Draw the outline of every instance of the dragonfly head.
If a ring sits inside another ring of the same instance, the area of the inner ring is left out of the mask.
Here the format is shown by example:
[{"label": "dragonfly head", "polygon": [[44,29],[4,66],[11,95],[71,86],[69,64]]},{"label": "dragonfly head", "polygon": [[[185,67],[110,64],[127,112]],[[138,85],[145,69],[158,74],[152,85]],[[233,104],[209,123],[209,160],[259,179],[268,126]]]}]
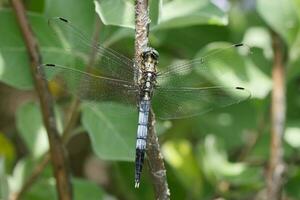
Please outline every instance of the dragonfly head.
[{"label": "dragonfly head", "polygon": [[149,60],[150,59],[155,60],[157,63],[159,58],[159,53],[153,48],[149,47],[145,49],[142,53],[142,58],[144,62]]}]

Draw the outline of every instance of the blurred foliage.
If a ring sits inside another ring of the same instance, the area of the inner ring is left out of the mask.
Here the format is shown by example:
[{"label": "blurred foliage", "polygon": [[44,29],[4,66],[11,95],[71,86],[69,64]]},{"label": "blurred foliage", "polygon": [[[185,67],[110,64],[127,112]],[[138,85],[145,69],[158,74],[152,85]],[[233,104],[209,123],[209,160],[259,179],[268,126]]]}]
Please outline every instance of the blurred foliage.
[{"label": "blurred foliage", "polygon": [[[271,29],[280,35],[284,41],[286,54],[287,120],[284,149],[288,169],[284,193],[291,199],[300,199],[299,187],[300,181],[299,157],[300,137],[300,64],[300,2],[296,0],[229,0],[150,0],[151,31],[149,36],[151,45],[158,50],[160,57],[159,70],[169,65],[208,55],[205,65],[205,70],[197,70],[192,79],[186,80],[190,84],[197,84],[199,80],[208,82],[212,85],[242,86],[251,91],[252,98],[239,104],[216,110],[203,115],[187,119],[167,121],[157,120],[157,128],[167,169],[168,180],[172,199],[213,199],[219,197],[227,199],[254,199],[265,187],[264,171],[269,158],[270,128],[270,95],[272,88],[271,74],[273,59]],[[113,104],[90,105],[85,103],[80,106],[81,116],[67,141],[73,178],[75,200],[88,199],[153,199],[154,195],[146,165],[143,176],[140,190],[133,189],[135,139],[138,113],[126,114],[131,108]],[[75,48],[72,52],[66,50],[65,43],[54,35],[47,22],[49,18],[60,16],[69,20],[85,34],[88,38],[92,38],[96,18],[100,17],[102,23],[100,29],[99,42],[131,58],[134,51],[134,0],[88,0],[84,1],[66,0],[24,0],[29,20],[40,46],[44,63],[54,63],[77,68],[84,65],[89,56],[88,49]],[[5,129],[0,126],[0,200],[18,191],[48,150],[47,136],[43,125],[38,100],[30,101],[20,98],[21,104],[11,106],[18,108],[14,114],[15,124]],[[30,71],[28,55],[12,9],[7,1],[0,1],[0,81],[11,89],[27,93],[34,90]],[[25,195],[23,199],[56,199],[55,181],[49,164],[39,178]],[[55,83],[50,83],[51,90],[57,100],[56,113],[60,133],[67,123],[71,97],[61,92]],[[243,42],[252,48],[233,49],[217,52],[228,45]],[[91,154],[97,155],[99,163],[89,168],[87,157]],[[77,40],[64,41],[69,45],[76,47]],[[84,136],[88,136],[89,141],[85,143]],[[87,171],[91,171],[92,177],[87,176]],[[106,181],[103,174],[110,178]],[[8,109],[10,106],[0,106]]]}]

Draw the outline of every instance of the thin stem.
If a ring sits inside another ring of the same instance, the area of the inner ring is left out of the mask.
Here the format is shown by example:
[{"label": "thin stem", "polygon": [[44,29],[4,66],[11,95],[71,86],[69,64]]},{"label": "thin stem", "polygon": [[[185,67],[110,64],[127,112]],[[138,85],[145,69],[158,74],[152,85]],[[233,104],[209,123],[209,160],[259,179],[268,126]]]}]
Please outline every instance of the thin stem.
[{"label": "thin stem", "polygon": [[[147,145],[147,161],[150,171],[153,186],[154,186],[155,195],[156,199],[161,200],[166,200],[170,199],[170,192],[168,186],[166,174],[166,170],[164,165],[163,158],[161,153],[157,135],[154,128],[155,122],[155,116],[151,109],[150,115],[148,131]],[[141,66],[141,56],[144,49],[148,47],[148,37],[150,18],[149,20],[148,5],[148,0],[135,0],[135,15],[136,19],[135,24],[135,59],[137,66]]]},{"label": "thin stem", "polygon": [[43,71],[38,68],[39,65],[42,64],[41,60],[42,60],[38,45],[26,16],[26,12],[21,0],[11,0],[20,29],[22,33],[23,37],[27,50],[30,61],[31,67],[31,71],[36,91],[38,95],[40,102],[41,110],[43,118],[43,122],[46,128],[49,141],[51,159],[53,166],[55,176],[56,180],[56,186],[59,198],[65,200],[72,200],[72,187],[69,172],[67,159],[66,152],[61,139],[58,133],[55,121],[53,101],[51,97],[47,83],[43,78]]},{"label": "thin stem", "polygon": [[284,132],[285,126],[286,105],[285,92],[285,74],[283,53],[282,42],[280,38],[277,34],[273,32],[272,35],[274,56],[274,60],[272,73],[273,83],[272,99],[271,112],[271,142],[270,151],[271,151],[269,163],[267,184],[268,190],[268,199],[280,200],[282,196],[283,176],[285,169],[285,165],[283,161],[283,153],[282,140]]},{"label": "thin stem", "polygon": [[162,154],[161,152],[159,143],[157,135],[154,127],[155,123],[155,116],[152,110],[151,109],[150,115],[149,134],[147,139],[148,143],[147,147],[148,165],[150,170],[150,174],[152,181],[153,186],[154,184],[156,200],[157,199],[162,200],[166,200],[170,199],[170,191],[168,187],[166,171]]}]

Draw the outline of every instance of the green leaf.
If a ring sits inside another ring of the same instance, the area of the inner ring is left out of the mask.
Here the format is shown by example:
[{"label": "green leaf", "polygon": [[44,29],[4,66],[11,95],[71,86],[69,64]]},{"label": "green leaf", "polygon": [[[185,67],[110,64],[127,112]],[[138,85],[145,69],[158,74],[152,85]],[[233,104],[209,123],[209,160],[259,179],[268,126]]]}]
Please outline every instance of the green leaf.
[{"label": "green leaf", "polygon": [[201,196],[203,185],[202,180],[202,176],[198,168],[197,161],[193,155],[192,148],[191,144],[185,140],[178,140],[176,141],[170,141],[163,144],[162,148],[162,152],[166,161],[169,163],[175,172],[174,172],[185,188],[190,192],[194,199],[199,199]]},{"label": "green leaf", "polygon": [[10,175],[8,180],[9,184],[10,192],[18,192],[21,188],[26,178],[27,177],[29,176],[34,168],[34,163],[31,158],[27,157],[26,158],[20,159],[16,164],[13,170],[13,172],[11,176]]},{"label": "green leaf", "polygon": [[[17,128],[28,149],[29,149],[32,154],[34,158],[37,158],[44,154],[48,149],[49,145],[48,144],[48,139],[47,135],[46,130],[43,124],[40,108],[38,104],[34,102],[27,102],[18,108],[16,116],[16,120]],[[57,126],[60,132],[62,130],[61,117],[58,109],[55,109],[55,114],[57,122]]]},{"label": "green leaf", "polygon": [[135,17],[134,13],[135,13],[133,1],[123,0],[118,0],[112,1],[108,0],[104,0],[98,1],[100,0],[96,0],[94,1],[95,5],[95,8],[96,12],[99,16],[104,24],[107,25],[114,25],[131,28],[134,29],[135,27],[134,20],[135,22]]},{"label": "green leaf", "polygon": [[[135,144],[137,124],[137,112],[129,112],[132,110],[136,110],[136,108],[130,108],[126,106],[114,103],[101,103],[93,106],[87,105],[83,105],[82,116],[82,123],[84,127],[87,131],[90,137],[92,145],[93,150],[97,156],[105,160],[114,160],[133,161],[135,154]],[[125,113],[132,113],[130,114],[123,114]]]},{"label": "green leaf", "polygon": [[244,36],[243,42],[248,45],[252,47],[258,47],[262,49],[264,54],[264,59],[269,58],[267,59],[272,59],[273,52],[272,45],[272,39],[267,28],[263,27],[250,27],[252,28],[248,28],[248,29]]},{"label": "green leaf", "polygon": [[[218,85],[229,87],[233,87],[240,86],[245,88],[250,91],[252,97],[261,98],[265,98],[271,89],[272,85],[271,79],[267,76],[257,67],[254,64],[247,56],[243,56],[243,54],[249,55],[249,51],[248,47],[238,49],[233,47],[229,44],[223,43],[212,43],[208,45],[197,54],[195,58],[199,58],[203,57],[203,66],[195,69],[199,69],[198,72],[210,81]],[[238,52],[237,50],[245,51],[243,52]],[[252,52],[253,56],[255,56],[255,52]]]},{"label": "green leaf", "polygon": [[26,49],[21,48],[17,49],[17,48],[13,49],[13,48],[9,50],[5,49],[6,50],[0,49],[0,81],[1,81],[9,85],[19,89],[25,90],[32,89],[33,87],[32,77],[31,75],[29,63],[28,56],[25,50]]},{"label": "green leaf", "polygon": [[1,9],[0,12],[0,26],[6,28],[1,28],[0,31],[1,35],[6,37],[0,37],[0,47],[1,49],[4,47],[14,47],[23,48],[25,47],[24,44],[21,33],[16,20],[15,16],[14,16],[12,11],[8,9]]},{"label": "green leaf", "polygon": [[[150,9],[151,27],[154,30],[169,28],[173,28],[205,24],[222,25],[226,25],[228,21],[227,17],[223,11],[222,11],[213,4],[207,1],[189,0],[185,1],[177,0],[164,3],[160,0],[151,0],[150,3]],[[95,0],[96,11],[102,20],[104,24],[109,25],[115,25],[135,29],[134,2],[129,0],[119,0],[115,1],[103,0]]]},{"label": "green leaf", "polygon": [[91,182],[83,179],[81,179],[76,178],[72,181],[74,185],[74,199],[77,200],[86,200],[88,196],[88,199],[90,200],[99,200],[104,199],[104,193],[102,189],[94,183]]},{"label": "green leaf", "polygon": [[[55,180],[52,176],[52,171],[50,167],[45,169],[38,179],[28,190],[24,195],[22,199],[27,200],[57,200],[57,193],[55,185]],[[99,199],[99,200],[103,199],[105,194],[103,190],[98,186],[96,184],[89,181],[77,178],[72,178],[72,182],[74,194],[74,200],[83,200],[87,198],[93,200]],[[9,185],[11,192],[17,192],[20,190],[26,179],[32,172],[37,163],[32,161],[34,160],[27,158],[21,160],[17,163],[13,172],[12,176],[9,177]]]},{"label": "green leaf", "polygon": [[292,124],[288,124],[286,128],[284,136],[284,140],[291,146],[295,148],[300,148],[300,127],[298,123],[294,123]]},{"label": "green leaf", "polygon": [[57,200],[57,194],[55,184],[55,180],[53,179],[48,179],[42,178],[44,179],[41,179],[30,187],[30,188],[25,194],[23,198],[25,200],[42,200],[40,199],[47,200]]},{"label": "green leaf", "polygon": [[151,23],[152,26],[157,25],[159,22],[159,20],[161,13],[163,2],[163,0],[150,0],[149,10],[150,14],[149,12]]},{"label": "green leaf", "polygon": [[[98,14],[102,21],[105,25],[113,25],[130,28],[133,29],[135,28],[135,8],[134,1],[130,0],[116,0],[112,1],[108,0],[94,0],[96,13]],[[149,1],[150,5],[149,4],[150,10],[150,19],[153,25],[157,24],[159,19],[159,14],[162,0],[153,0]]]},{"label": "green leaf", "polygon": [[[43,178],[43,179],[34,184],[26,194],[24,199],[27,200],[53,200],[57,199],[57,194],[54,179],[50,178]],[[72,181],[74,194],[74,200],[84,200],[88,198],[88,199],[93,200],[102,200],[104,197],[104,193],[100,187],[93,183],[83,179],[74,178]]]},{"label": "green leaf", "polygon": [[257,3],[257,8],[258,12],[268,25],[275,31],[282,36],[287,43],[287,44],[292,45],[296,38],[297,34],[299,31],[299,17],[298,15],[299,7],[297,7],[293,0],[276,0],[272,1],[264,0],[258,0]]},{"label": "green leaf", "polygon": [[0,29],[0,34],[6,37],[0,37],[0,80],[7,84],[20,89],[30,89],[33,87],[32,83],[32,79],[29,66],[29,60],[25,50],[24,44],[18,27],[15,18],[10,10],[1,9],[0,12],[0,27],[6,27]]},{"label": "green leaf", "polygon": [[30,102],[25,104],[24,104],[18,109],[16,118],[17,122],[17,128],[26,145],[29,149],[33,156],[34,157],[36,158],[44,154],[48,149],[49,148],[47,134],[45,129],[43,125],[40,109],[36,103]]},{"label": "green leaf", "polygon": [[[211,42],[220,41],[224,41],[228,40],[229,34],[227,28],[224,26],[212,26],[206,25],[208,26],[194,26],[182,28],[175,29],[167,29],[163,31],[157,31],[150,35],[151,43],[160,47],[159,49],[160,59],[159,68],[164,67],[170,64],[170,62],[174,60],[174,58],[178,58],[191,60],[199,49]],[[151,38],[156,37],[153,39]]]},{"label": "green leaf", "polygon": [[211,25],[227,25],[228,23],[227,15],[217,7],[213,4],[208,1],[190,0],[183,1],[181,0],[174,0],[163,4],[161,12],[161,15],[159,19],[159,24],[152,28],[156,29],[173,28],[177,28],[196,25],[210,24]]},{"label": "green leaf", "polygon": [[[55,179],[51,178],[49,178],[50,176],[44,173],[48,171],[46,170],[51,169],[50,167],[45,169],[39,177],[39,178],[26,192],[22,198],[22,199],[27,200],[38,200],[43,199],[48,200],[55,200],[57,195],[56,191],[55,190]],[[32,160],[29,156],[18,161],[13,171],[13,173],[9,178],[9,185],[10,191],[12,194],[20,191],[25,181],[32,173],[37,163],[37,162]]]},{"label": "green leaf", "polygon": [[201,162],[203,166],[205,173],[207,177],[210,181],[214,182],[219,180],[225,176],[237,176],[241,174],[245,169],[245,165],[241,163],[230,163],[227,159],[226,153],[223,151],[218,147],[217,138],[213,135],[207,135],[206,137],[203,145],[199,145],[200,150],[201,154]]},{"label": "green leaf", "polygon": [[[192,126],[194,131],[198,131],[195,133],[203,133],[201,134],[197,134],[198,137],[208,133],[212,133],[218,136],[218,139],[224,142],[225,147],[230,150],[239,148],[244,145],[245,141],[245,137],[253,137],[253,134],[247,132],[246,130],[250,130],[256,127],[257,120],[257,111],[258,107],[254,106],[257,101],[263,101],[261,100],[250,99],[252,100],[245,101],[235,105],[229,106],[224,108],[216,109],[208,113],[199,116],[195,118],[196,122]],[[235,138],[234,140],[231,138]],[[243,115],[240,114],[243,113]]]}]

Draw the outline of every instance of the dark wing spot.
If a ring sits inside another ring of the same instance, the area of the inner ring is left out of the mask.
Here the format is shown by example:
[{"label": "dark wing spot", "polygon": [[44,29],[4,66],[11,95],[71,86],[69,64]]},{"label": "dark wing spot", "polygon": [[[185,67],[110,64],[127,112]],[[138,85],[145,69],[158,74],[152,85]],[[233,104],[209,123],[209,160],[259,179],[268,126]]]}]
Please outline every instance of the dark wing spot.
[{"label": "dark wing spot", "polygon": [[60,20],[65,22],[68,23],[68,20],[65,19],[61,17],[59,17]]},{"label": "dark wing spot", "polygon": [[238,43],[240,44],[236,44],[233,46],[237,47],[244,46],[244,44],[242,43]]},{"label": "dark wing spot", "polygon": [[235,89],[242,90],[246,89],[242,87],[237,87]]},{"label": "dark wing spot", "polygon": [[55,64],[45,64],[46,66],[55,67]]}]

